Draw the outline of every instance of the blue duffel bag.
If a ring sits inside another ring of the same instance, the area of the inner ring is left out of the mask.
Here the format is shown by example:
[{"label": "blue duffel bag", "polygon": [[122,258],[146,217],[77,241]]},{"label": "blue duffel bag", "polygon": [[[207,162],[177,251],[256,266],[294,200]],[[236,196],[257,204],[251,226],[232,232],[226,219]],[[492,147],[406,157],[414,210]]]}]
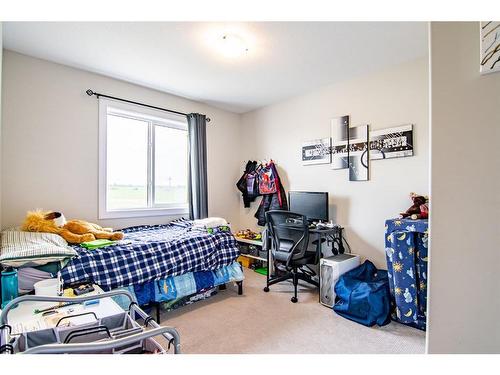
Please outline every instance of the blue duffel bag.
[{"label": "blue duffel bag", "polygon": [[377,270],[373,263],[367,260],[363,264],[341,276],[335,286],[335,292],[338,300],[334,305],[333,310],[340,315],[350,320],[357,322],[366,326],[372,326],[376,324],[380,326],[390,323],[390,292],[387,271],[383,270]]}]

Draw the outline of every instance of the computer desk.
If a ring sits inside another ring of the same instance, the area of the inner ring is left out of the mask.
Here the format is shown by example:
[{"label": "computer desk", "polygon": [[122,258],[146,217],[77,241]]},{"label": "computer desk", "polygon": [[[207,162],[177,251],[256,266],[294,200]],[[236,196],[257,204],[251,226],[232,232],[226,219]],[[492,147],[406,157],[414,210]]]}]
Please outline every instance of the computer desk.
[{"label": "computer desk", "polygon": [[[319,261],[322,256],[322,247],[323,239],[327,241],[329,238],[335,242],[337,241],[339,245],[339,252],[343,253],[343,242],[342,233],[344,228],[340,226],[337,226],[333,228],[327,228],[321,229],[313,228],[309,227],[310,241],[312,240],[312,242],[316,241],[316,253],[315,264],[319,264]],[[274,263],[272,257],[272,252],[269,248],[268,255],[268,264],[266,276],[268,282],[273,278],[271,272],[272,272],[271,268],[275,269],[274,268]],[[294,229],[293,225],[286,225],[286,229]],[[317,273],[318,279],[318,284],[320,284],[320,272]],[[295,226],[297,230],[302,230],[302,227]],[[319,298],[321,297],[319,294]]]}]

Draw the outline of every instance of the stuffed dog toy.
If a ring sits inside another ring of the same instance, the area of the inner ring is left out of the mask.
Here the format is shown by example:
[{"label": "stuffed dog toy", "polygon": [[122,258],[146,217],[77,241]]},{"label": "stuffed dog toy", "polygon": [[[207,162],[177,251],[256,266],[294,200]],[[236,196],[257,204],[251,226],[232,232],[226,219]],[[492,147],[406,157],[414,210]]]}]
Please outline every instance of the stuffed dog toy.
[{"label": "stuffed dog toy", "polygon": [[39,210],[34,211],[29,211],[20,230],[34,232],[44,232],[57,234],[63,237],[68,243],[77,244],[84,242],[92,241],[98,239],[121,240],[124,236],[122,232],[113,232],[111,228],[103,228],[96,224],[87,222],[82,220],[74,220],[66,221],[63,214],[59,212],[46,212]]}]

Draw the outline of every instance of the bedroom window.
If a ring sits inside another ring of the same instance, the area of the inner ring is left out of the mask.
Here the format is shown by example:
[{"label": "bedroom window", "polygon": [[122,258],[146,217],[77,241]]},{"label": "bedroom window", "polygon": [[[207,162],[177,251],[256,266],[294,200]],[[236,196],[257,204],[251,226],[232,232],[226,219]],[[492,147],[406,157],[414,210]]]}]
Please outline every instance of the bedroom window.
[{"label": "bedroom window", "polygon": [[166,215],[180,215],[188,213],[188,135],[186,118],[143,107],[99,98],[99,142],[100,146],[99,159],[99,215],[100,219]]}]

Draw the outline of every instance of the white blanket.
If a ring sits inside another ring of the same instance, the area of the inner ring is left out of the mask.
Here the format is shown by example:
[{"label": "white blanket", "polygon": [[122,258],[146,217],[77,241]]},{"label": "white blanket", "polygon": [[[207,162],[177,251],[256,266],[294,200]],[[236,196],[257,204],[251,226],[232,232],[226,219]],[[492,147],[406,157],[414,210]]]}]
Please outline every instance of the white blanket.
[{"label": "white blanket", "polygon": [[203,228],[210,229],[208,228],[213,228],[221,226],[227,226],[228,222],[223,218],[217,217],[209,217],[209,218],[194,220],[194,224],[193,225],[194,227]]}]

